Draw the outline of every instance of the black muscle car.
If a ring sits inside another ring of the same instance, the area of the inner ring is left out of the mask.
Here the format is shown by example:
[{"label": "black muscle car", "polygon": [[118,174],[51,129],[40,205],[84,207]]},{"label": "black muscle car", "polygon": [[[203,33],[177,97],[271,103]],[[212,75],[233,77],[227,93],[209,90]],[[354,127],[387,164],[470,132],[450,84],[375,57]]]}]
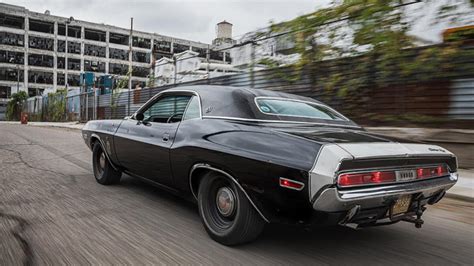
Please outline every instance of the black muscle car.
[{"label": "black muscle car", "polygon": [[140,108],[135,114],[122,120],[89,121],[82,129],[83,138],[92,151],[94,175],[98,183],[105,185],[118,183],[123,173],[140,178],[196,201],[205,229],[214,240],[226,245],[234,245],[254,240],[268,223],[284,223],[330,225],[341,225],[353,227],[363,227],[390,224],[402,221],[410,222],[420,228],[423,223],[421,217],[427,205],[437,203],[457,180],[457,161],[454,155],[441,147],[397,139],[369,133],[346,117],[324,104],[313,99],[280,92],[238,87],[210,86],[203,85],[173,88],[157,94]]}]

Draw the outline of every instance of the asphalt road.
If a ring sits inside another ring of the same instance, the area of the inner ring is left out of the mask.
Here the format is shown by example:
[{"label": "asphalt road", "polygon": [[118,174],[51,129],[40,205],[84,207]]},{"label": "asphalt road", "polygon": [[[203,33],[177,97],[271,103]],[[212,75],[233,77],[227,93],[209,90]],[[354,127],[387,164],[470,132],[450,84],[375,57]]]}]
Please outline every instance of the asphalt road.
[{"label": "asphalt road", "polygon": [[437,206],[431,206],[424,217],[425,225],[421,230],[408,223],[399,223],[391,226],[356,230],[339,227],[308,229],[276,225],[269,225],[257,242],[232,248],[220,245],[209,238],[202,227],[196,207],[190,203],[125,175],[120,185],[106,187],[96,183],[91,170],[91,153],[84,144],[79,131],[51,128],[0,124],[0,265],[43,264],[144,264],[302,264],[436,264],[441,265],[474,264],[474,204],[444,198]]}]

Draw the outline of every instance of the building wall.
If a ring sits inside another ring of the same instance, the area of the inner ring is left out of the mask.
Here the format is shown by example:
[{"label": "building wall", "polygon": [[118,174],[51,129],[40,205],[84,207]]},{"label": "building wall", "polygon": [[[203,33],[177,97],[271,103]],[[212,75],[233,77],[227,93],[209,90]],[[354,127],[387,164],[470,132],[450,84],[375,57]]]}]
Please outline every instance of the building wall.
[{"label": "building wall", "polygon": [[[196,49],[207,49],[207,44],[151,33],[133,31],[133,38],[129,37],[130,30],[113,26],[77,20],[69,24],[67,37],[65,35],[65,24],[67,18],[29,11],[27,8],[0,3],[0,97],[7,97],[18,90],[28,91],[31,96],[47,88],[57,89],[65,86],[64,77],[66,73],[65,66],[65,43],[67,38],[68,46],[68,68],[67,73],[70,87],[77,87],[80,73],[86,71],[96,72],[96,76],[104,74],[116,75],[120,78],[125,78],[128,71],[129,60],[128,56],[129,42],[132,42],[132,55],[133,61],[132,88],[138,83],[146,83],[154,59],[158,59],[162,57],[172,57],[174,53]],[[13,16],[22,23],[22,27],[17,28],[9,24],[8,19]]]}]

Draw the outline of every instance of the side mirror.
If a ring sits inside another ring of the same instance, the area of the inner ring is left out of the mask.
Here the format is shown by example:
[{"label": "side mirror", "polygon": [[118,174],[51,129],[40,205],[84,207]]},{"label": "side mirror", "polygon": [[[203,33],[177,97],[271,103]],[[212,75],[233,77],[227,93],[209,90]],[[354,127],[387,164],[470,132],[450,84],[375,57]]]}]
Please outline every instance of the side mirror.
[{"label": "side mirror", "polygon": [[139,113],[135,114],[135,119],[139,121],[143,121],[144,117],[144,114],[142,113]]}]

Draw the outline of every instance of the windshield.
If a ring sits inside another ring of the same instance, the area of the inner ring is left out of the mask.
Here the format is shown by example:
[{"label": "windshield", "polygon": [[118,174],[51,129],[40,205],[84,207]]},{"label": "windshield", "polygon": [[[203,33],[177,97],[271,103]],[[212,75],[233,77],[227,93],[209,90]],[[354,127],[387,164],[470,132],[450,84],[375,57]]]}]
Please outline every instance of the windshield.
[{"label": "windshield", "polygon": [[327,107],[316,103],[306,102],[302,101],[298,101],[287,99],[276,99],[262,98],[256,100],[257,105],[260,111],[265,114],[270,115],[313,118],[316,119],[335,120],[344,121],[348,120],[339,114]]}]

